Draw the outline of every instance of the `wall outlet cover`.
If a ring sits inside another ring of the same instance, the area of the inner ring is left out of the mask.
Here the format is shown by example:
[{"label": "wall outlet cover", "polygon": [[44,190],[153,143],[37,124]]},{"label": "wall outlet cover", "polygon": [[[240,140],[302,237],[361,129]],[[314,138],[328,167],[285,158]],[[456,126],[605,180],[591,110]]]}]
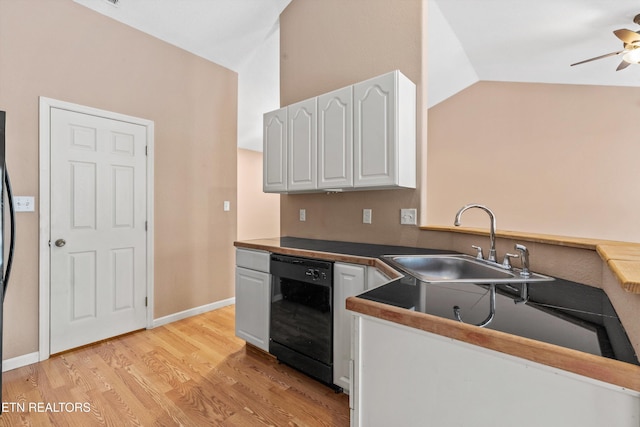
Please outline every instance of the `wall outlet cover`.
[{"label": "wall outlet cover", "polygon": [[401,209],[401,219],[400,223],[404,225],[417,225],[417,209],[413,208],[409,209]]},{"label": "wall outlet cover", "polygon": [[306,221],[306,209],[300,209],[299,212],[299,220],[302,221]]}]

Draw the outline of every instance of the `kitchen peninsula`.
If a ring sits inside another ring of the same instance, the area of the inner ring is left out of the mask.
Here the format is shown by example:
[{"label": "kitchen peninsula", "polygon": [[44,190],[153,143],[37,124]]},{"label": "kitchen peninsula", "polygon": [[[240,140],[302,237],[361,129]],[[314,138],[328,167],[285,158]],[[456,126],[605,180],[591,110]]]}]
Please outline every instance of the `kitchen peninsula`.
[{"label": "kitchen peninsula", "polygon": [[[545,342],[485,328],[480,328],[437,316],[375,301],[376,297],[367,299],[367,294],[379,292],[388,284],[360,297],[347,298],[347,308],[356,313],[357,325],[363,325],[373,321],[374,328],[382,325],[383,330],[377,332],[384,334],[384,329],[391,327],[395,332],[390,336],[397,338],[407,333],[415,339],[425,339],[430,340],[434,338],[468,348],[459,351],[478,351],[491,353],[490,358],[499,355],[499,361],[517,361],[516,365],[524,361],[527,372],[535,372],[540,367],[552,371],[552,379],[568,375],[621,390],[627,390],[623,400],[637,403],[640,390],[640,367],[632,363],[624,362]],[[284,238],[264,239],[236,243],[237,247],[263,250],[275,253],[281,253],[360,264],[380,268],[389,277],[397,282],[398,274],[376,257],[388,253],[428,253],[429,249],[398,247],[380,245],[354,244],[344,242],[327,242],[319,240]],[[383,348],[394,348],[393,354],[408,355],[410,351],[399,350],[380,341]],[[357,392],[352,394],[355,399],[354,406],[362,408],[362,402],[357,401],[363,395]],[[356,389],[359,379],[359,370],[356,366]],[[397,327],[408,329],[403,331],[395,331]],[[421,348],[412,344],[410,349]],[[601,291],[591,287],[585,288],[595,291]],[[426,361],[430,352],[423,355]],[[427,347],[435,345],[432,341]],[[356,345],[356,364],[358,357]],[[354,418],[361,417],[362,413]]]}]

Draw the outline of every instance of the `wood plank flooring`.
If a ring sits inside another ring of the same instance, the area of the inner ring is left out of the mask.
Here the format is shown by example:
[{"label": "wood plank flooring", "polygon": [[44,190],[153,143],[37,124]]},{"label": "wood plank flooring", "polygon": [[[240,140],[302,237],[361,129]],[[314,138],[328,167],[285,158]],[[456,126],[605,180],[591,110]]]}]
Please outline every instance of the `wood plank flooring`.
[{"label": "wood plank flooring", "polygon": [[349,426],[348,396],[333,390],[278,362],[268,355],[249,346],[234,336],[234,306],[224,308],[149,330],[141,331],[55,356],[46,361],[5,372],[3,376],[3,413],[0,417],[0,426],[263,426]]}]

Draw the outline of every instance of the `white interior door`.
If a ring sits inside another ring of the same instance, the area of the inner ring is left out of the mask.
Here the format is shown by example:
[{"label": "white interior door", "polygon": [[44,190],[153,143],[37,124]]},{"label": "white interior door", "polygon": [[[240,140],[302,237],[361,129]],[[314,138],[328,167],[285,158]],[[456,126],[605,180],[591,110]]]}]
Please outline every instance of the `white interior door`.
[{"label": "white interior door", "polygon": [[55,108],[51,108],[50,148],[50,354],[59,352],[145,327],[147,314],[146,297],[146,126]]}]

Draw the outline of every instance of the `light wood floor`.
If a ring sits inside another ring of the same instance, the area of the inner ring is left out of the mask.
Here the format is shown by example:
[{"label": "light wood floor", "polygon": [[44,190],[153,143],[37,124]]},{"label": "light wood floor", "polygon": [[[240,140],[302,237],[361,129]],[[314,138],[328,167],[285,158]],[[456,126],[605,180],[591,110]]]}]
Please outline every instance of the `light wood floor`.
[{"label": "light wood floor", "polygon": [[349,426],[348,398],[276,361],[271,357],[249,346],[234,336],[234,307],[231,306],[153,329],[138,332],[52,357],[48,360],[3,373],[3,396],[4,412],[0,419],[1,426],[164,426]]}]

